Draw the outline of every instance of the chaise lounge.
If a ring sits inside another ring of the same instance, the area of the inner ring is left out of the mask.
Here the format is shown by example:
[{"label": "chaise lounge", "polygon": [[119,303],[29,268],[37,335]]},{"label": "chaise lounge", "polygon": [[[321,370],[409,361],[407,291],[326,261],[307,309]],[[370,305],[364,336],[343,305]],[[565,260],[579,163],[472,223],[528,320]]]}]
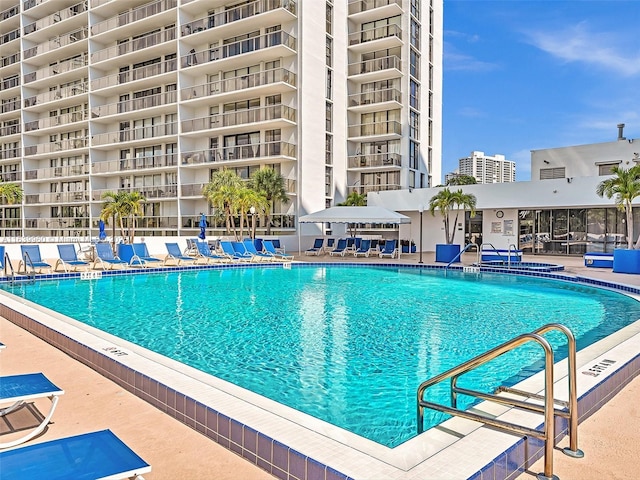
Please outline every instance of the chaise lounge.
[{"label": "chaise lounge", "polygon": [[57,246],[59,254],[59,258],[56,262],[54,268],[54,272],[57,271],[59,266],[62,265],[65,273],[68,273],[70,269],[75,272],[81,266],[87,267],[89,263],[85,261],[78,259],[76,251],[74,245],[68,244],[62,244]]},{"label": "chaise lounge", "polygon": [[113,251],[110,245],[106,243],[95,243],[96,256],[93,265],[93,269],[95,269],[98,262],[103,270],[112,269],[116,265],[126,266],[129,263],[125,261],[114,255]]},{"label": "chaise lounge", "polygon": [[21,259],[18,266],[18,272],[20,272],[22,267],[24,267],[24,273],[27,274],[27,266],[31,267],[35,274],[35,269],[39,269],[41,274],[43,269],[51,270],[51,265],[43,261],[41,255],[39,245],[21,245]]}]

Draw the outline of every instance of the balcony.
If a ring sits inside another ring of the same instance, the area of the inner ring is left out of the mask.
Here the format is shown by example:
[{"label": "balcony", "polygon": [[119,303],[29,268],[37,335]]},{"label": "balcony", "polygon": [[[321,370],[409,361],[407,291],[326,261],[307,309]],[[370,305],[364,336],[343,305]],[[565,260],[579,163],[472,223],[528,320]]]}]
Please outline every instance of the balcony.
[{"label": "balcony", "polygon": [[[270,85],[276,85],[284,83],[294,88],[296,87],[296,75],[292,72],[283,68],[280,68],[251,74],[244,75],[219,81],[189,87],[181,90],[181,100],[191,100],[215,95],[234,94],[238,95],[241,91],[246,89]],[[278,89],[273,92],[279,91],[282,89]],[[269,92],[264,93],[269,95]]]},{"label": "balcony", "polygon": [[20,11],[19,5],[15,5],[15,6],[10,7],[0,12],[0,22],[8,19],[19,14],[19,9]]},{"label": "balcony", "polygon": [[227,127],[236,127],[264,122],[283,120],[285,122],[278,122],[283,126],[295,124],[296,118],[296,110],[290,107],[282,105],[274,105],[272,106],[243,110],[183,121],[182,124],[182,134]]},{"label": "balcony", "polygon": [[21,125],[19,124],[13,124],[15,125],[10,125],[2,127],[0,127],[0,137],[10,136],[11,135],[16,135],[21,133]]},{"label": "balcony", "polygon": [[19,38],[20,38],[20,28],[13,30],[4,34],[0,35],[0,45],[8,44],[9,43]]},{"label": "balcony", "polygon": [[351,20],[361,23],[369,22],[380,19],[401,15],[403,12],[401,4],[401,0],[350,0],[348,6],[348,13]]},{"label": "balcony", "polygon": [[[182,37],[188,36],[203,31],[229,24],[265,13],[279,9],[283,9],[295,16],[297,8],[295,0],[257,0],[221,12],[212,14],[206,17],[187,23],[181,27],[181,33]],[[287,18],[281,19],[270,19],[269,24],[277,24],[287,20]],[[263,25],[265,20],[262,20]]]},{"label": "balcony", "polygon": [[89,174],[88,164],[83,164],[79,165],[53,167],[31,170],[26,170],[24,173],[24,177],[25,181],[32,180],[49,180],[61,177],[83,176]]},{"label": "balcony", "polygon": [[76,138],[72,139],[29,146],[25,146],[25,155],[30,156],[42,154],[47,154],[88,147],[88,141],[84,138]]},{"label": "balcony", "polygon": [[2,86],[1,90],[6,90],[20,86],[20,78],[17,76],[9,78],[3,79],[1,84]]},{"label": "balcony", "polygon": [[356,111],[361,112],[380,110],[382,104],[389,104],[389,108],[398,108],[401,103],[401,91],[392,87],[391,89],[386,89],[349,95],[349,108]]},{"label": "balcony", "polygon": [[60,230],[65,229],[90,228],[90,219],[87,217],[50,217],[46,218],[29,218],[25,219],[25,229],[39,229]]},{"label": "balcony", "polygon": [[20,109],[20,103],[21,103],[19,99],[15,99],[5,102],[3,101],[0,106],[0,114],[2,114],[14,111]]},{"label": "balcony", "polygon": [[169,105],[167,104],[176,103],[177,92],[174,91],[167,92],[143,97],[131,100],[93,107],[92,112],[92,117],[102,117],[135,111],[150,108]]},{"label": "balcony", "polygon": [[178,226],[178,216],[145,216],[143,217],[136,218],[137,229],[168,229],[177,230]]},{"label": "balcony", "polygon": [[[111,31],[117,28],[149,17],[177,7],[177,0],[159,0],[132,9],[121,13],[116,17],[97,23],[91,27],[91,32],[93,36],[106,32]],[[96,5],[94,0],[92,6],[95,7],[105,2],[100,2]]]},{"label": "balcony", "polygon": [[177,61],[174,59],[142,67],[112,75],[101,77],[91,81],[91,87],[92,91],[124,84],[131,82],[154,77],[163,74],[176,71],[177,65]]},{"label": "balcony", "polygon": [[[69,18],[71,18],[87,10],[87,2],[81,2],[47,16],[24,26],[24,34],[25,36],[42,29],[61,22]],[[31,3],[35,3],[35,1]]]},{"label": "balcony", "polygon": [[348,168],[352,170],[384,169],[385,170],[391,167],[401,167],[401,155],[397,153],[380,153],[376,154],[365,154],[349,156],[348,159]]},{"label": "balcony", "polygon": [[[128,192],[126,193],[134,192],[138,192],[148,200],[153,199],[159,199],[163,198],[174,199],[177,197],[177,185],[167,185],[163,186],[150,186],[128,187],[115,189],[117,193]],[[102,195],[107,192],[113,192],[114,189],[102,189],[98,190],[93,190],[92,195],[92,201],[102,201]]]},{"label": "balcony", "polygon": [[36,46],[26,49],[24,53],[25,59],[28,59],[66,46],[88,38],[88,28],[83,28],[73,32],[55,37],[46,42],[40,44]]},{"label": "balcony", "polygon": [[22,177],[22,172],[18,171],[15,171],[11,172],[4,172],[0,174],[0,179],[4,182],[17,182],[21,181]]},{"label": "balcony", "polygon": [[386,121],[381,122],[353,125],[348,126],[348,134],[349,140],[356,141],[370,141],[369,137],[374,137],[379,141],[398,139],[401,137],[402,127],[399,121]]},{"label": "balcony", "polygon": [[[75,191],[73,192],[62,192],[48,193],[26,194],[25,197],[25,204],[30,205],[49,203],[64,203],[81,202],[85,203],[89,201],[89,191]],[[64,218],[60,219],[64,221]]]},{"label": "balcony", "polygon": [[388,78],[393,78],[401,76],[401,62],[400,57],[394,55],[385,57],[349,64],[348,69],[348,76],[363,76],[362,81],[372,81]]},{"label": "balcony", "polygon": [[12,159],[16,159],[20,157],[21,157],[21,152],[20,148],[12,148],[14,149],[10,149],[0,150],[0,160]]},{"label": "balcony", "polygon": [[176,28],[174,27],[168,29],[128,41],[96,52],[91,54],[91,59],[93,64],[130,53],[157,46],[163,43],[175,40],[176,36]]},{"label": "balcony", "polygon": [[165,136],[177,134],[177,121],[167,123],[143,127],[127,129],[92,135],[92,145],[95,146],[149,139]]},{"label": "balcony", "polygon": [[87,93],[87,84],[85,83],[75,85],[58,89],[34,96],[26,98],[24,102],[25,108],[49,102]]},{"label": "balcony", "polygon": [[366,194],[370,192],[374,192],[392,190],[397,190],[401,189],[401,186],[397,184],[380,184],[376,185],[363,185],[365,186],[357,185],[348,185],[348,194],[355,192],[362,194]]},{"label": "balcony", "polygon": [[[212,62],[261,51],[268,48],[282,46],[287,48],[292,52],[296,52],[296,39],[287,33],[282,31],[278,31],[242,40],[198,52],[193,51],[181,57],[181,68],[194,67],[198,65],[205,65]],[[286,56],[286,52],[282,52],[282,56]],[[260,54],[261,60],[265,58]]]},{"label": "balcony", "polygon": [[87,65],[87,55],[85,54],[79,57],[71,59],[60,63],[36,70],[35,72],[31,72],[24,75],[24,84],[33,82],[37,80],[48,79],[53,76],[88,66]]},{"label": "balcony", "polygon": [[94,162],[92,165],[92,174],[113,174],[115,173],[136,170],[152,169],[159,168],[176,167],[178,163],[177,158],[177,154],[167,154],[150,157],[142,157],[118,160],[112,160],[100,162]]},{"label": "balcony", "polygon": [[15,64],[19,62],[21,58],[20,52],[18,52],[11,55],[2,57],[0,60],[0,67],[6,67],[10,65]]},{"label": "balcony", "polygon": [[295,145],[285,142],[268,142],[264,143],[221,148],[208,150],[186,152],[182,153],[182,165],[200,165],[208,163],[239,161],[244,161],[249,160],[254,162],[260,158],[271,159],[274,157],[282,157],[295,158],[296,152]]},{"label": "balcony", "polygon": [[378,27],[370,28],[355,32],[348,35],[350,50],[361,52],[398,47],[402,45],[402,30],[399,25],[391,24]]},{"label": "balcony", "polygon": [[59,126],[65,127],[71,123],[83,121],[88,119],[88,113],[85,111],[79,111],[66,114],[49,117],[35,121],[25,122],[25,132],[35,131]]}]

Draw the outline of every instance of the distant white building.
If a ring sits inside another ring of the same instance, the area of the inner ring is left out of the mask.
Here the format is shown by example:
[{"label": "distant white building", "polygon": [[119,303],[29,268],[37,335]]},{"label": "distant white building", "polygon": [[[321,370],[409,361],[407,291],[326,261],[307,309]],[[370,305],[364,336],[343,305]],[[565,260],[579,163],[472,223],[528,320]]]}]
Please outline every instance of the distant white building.
[{"label": "distant white building", "polygon": [[516,171],[515,162],[506,160],[504,155],[497,154],[493,156],[489,156],[480,151],[472,151],[470,156],[459,159],[459,168],[457,173],[461,175],[473,176],[479,184],[494,183],[514,182]]}]

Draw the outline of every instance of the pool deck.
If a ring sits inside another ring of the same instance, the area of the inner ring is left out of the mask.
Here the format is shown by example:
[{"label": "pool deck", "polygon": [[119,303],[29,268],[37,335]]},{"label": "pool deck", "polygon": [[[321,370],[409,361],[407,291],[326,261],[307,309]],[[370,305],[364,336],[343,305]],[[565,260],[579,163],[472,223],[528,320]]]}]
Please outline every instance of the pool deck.
[{"label": "pool deck", "polygon": [[[65,390],[51,424],[43,434],[30,442],[39,442],[100,429],[110,428],[152,466],[152,472],[144,476],[148,480],[184,478],[261,479],[274,478],[270,474],[157,409],[96,372],[5,319],[0,317],[0,341],[8,347],[0,353],[0,368],[3,375],[41,371],[56,384]],[[640,451],[640,379],[636,378],[603,407],[579,426],[580,447],[585,453],[585,458],[578,460],[567,457],[558,452],[554,457],[554,472],[561,480],[606,478],[625,479],[637,479],[637,458]],[[554,257],[530,256],[525,261],[565,264],[565,274],[612,281],[627,285],[640,287],[640,276],[612,273],[610,269],[584,267],[582,257]],[[295,256],[302,261],[317,262],[399,263],[417,264],[418,254],[402,255],[401,260],[380,259],[376,257],[364,258],[320,256]],[[27,427],[34,420],[26,413],[13,421],[12,428]],[[9,440],[14,433],[7,433],[8,424],[0,423],[0,434]],[[463,266],[475,262],[476,254],[464,254]],[[537,461],[528,471],[537,473],[542,470],[542,461]],[[433,253],[425,253],[422,258],[425,264],[433,263]],[[532,473],[525,472],[517,478],[525,480],[535,478]],[[41,406],[37,400],[36,405],[41,411],[45,411],[46,402]],[[558,446],[564,448],[568,443],[565,437]]]}]

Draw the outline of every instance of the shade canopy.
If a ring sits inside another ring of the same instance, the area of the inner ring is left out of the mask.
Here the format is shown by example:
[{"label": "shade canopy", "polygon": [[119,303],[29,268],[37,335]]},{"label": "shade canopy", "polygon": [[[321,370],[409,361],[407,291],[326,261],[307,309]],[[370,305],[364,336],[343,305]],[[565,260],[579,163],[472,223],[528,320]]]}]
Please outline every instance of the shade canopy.
[{"label": "shade canopy", "polygon": [[299,222],[304,223],[319,223],[323,222],[332,223],[374,223],[397,224],[403,224],[410,223],[410,218],[406,216],[379,206],[339,206],[330,208],[303,216],[299,218]]}]

